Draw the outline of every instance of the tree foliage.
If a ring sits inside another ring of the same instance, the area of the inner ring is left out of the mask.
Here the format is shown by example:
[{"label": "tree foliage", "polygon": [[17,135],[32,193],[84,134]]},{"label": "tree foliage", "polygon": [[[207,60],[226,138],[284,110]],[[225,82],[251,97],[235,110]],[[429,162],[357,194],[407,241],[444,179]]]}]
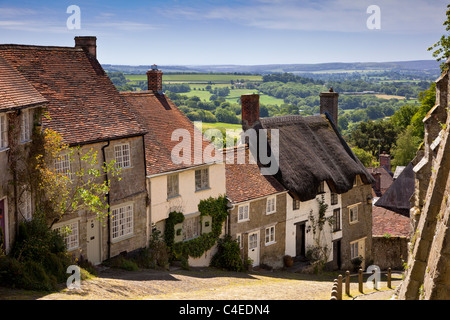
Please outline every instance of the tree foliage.
[{"label": "tree foliage", "polygon": [[445,30],[447,31],[447,35],[442,35],[440,39],[430,47],[429,46],[428,51],[434,50],[431,55],[438,61],[442,61],[441,65],[441,72],[446,68],[445,62],[450,55],[450,37],[448,33],[450,30],[450,3],[447,7],[446,15],[447,19],[444,21],[443,25],[445,26]]}]

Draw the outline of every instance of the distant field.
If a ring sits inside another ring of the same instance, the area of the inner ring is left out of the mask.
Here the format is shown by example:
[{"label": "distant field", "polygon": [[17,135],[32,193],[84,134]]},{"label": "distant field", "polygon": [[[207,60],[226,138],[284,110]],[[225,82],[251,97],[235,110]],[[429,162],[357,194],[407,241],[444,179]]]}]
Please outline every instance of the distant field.
[{"label": "distant field", "polygon": [[384,99],[394,99],[403,100],[406,98],[403,96],[392,95],[380,94],[375,94],[376,97]]},{"label": "distant field", "polygon": [[[207,84],[210,82],[217,84],[230,84],[231,81],[238,82],[241,80],[255,82],[262,82],[262,76],[256,75],[249,75],[219,74],[164,74],[163,77],[163,82],[168,83],[178,83]],[[128,80],[133,81],[142,81],[147,79],[147,76],[144,74],[139,74],[135,75],[131,74],[126,74],[125,76]]]}]

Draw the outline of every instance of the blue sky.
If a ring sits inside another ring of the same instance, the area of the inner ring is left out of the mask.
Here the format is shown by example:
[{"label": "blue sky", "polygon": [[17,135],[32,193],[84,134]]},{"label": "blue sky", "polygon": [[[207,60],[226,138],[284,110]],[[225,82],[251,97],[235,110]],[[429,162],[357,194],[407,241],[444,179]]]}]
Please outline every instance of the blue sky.
[{"label": "blue sky", "polygon": [[[83,1],[78,0],[62,1],[0,1],[0,42],[41,45],[74,46],[74,35],[97,35],[98,57],[102,64],[150,65],[155,63],[161,65],[239,64],[243,65],[300,63],[389,61],[433,59],[427,49],[445,33],[444,21],[447,2],[442,0],[327,0],[323,1],[301,0],[213,0],[191,1],[174,0],[158,1]],[[71,14],[66,12],[70,4],[80,7],[81,30],[68,30],[66,23]],[[367,29],[366,21],[372,15],[366,11],[371,4],[380,7],[380,29]]]}]

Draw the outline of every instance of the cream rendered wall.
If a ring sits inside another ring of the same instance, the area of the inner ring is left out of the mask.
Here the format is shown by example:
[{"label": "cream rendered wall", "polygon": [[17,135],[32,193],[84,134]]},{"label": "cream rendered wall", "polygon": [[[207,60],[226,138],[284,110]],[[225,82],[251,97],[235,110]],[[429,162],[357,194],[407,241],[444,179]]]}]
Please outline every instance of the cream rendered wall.
[{"label": "cream rendered wall", "polygon": [[[148,186],[150,197],[150,225],[155,225],[158,230],[164,233],[164,222],[171,211],[177,211],[181,212],[185,215],[192,215],[198,213],[198,205],[200,201],[211,197],[215,198],[226,194],[225,163],[218,163],[216,164],[201,166],[186,170],[182,170],[148,178]],[[209,188],[195,192],[195,170],[206,167],[209,167]],[[179,196],[167,199],[167,176],[178,172],[179,178]],[[189,265],[194,266],[207,266],[216,249],[214,246],[212,249],[208,251],[200,258],[194,259],[189,257]]]},{"label": "cream rendered wall", "polygon": [[198,212],[198,205],[200,200],[212,197],[217,197],[226,193],[225,182],[225,164],[217,164],[207,165],[209,168],[209,188],[201,191],[195,191],[195,169],[205,168],[206,166],[198,167],[183,171],[178,171],[179,179],[179,196],[167,199],[167,176],[178,172],[170,172],[170,173],[149,178],[151,210],[151,223],[156,224],[168,218],[168,214],[173,210],[179,211],[186,215]]},{"label": "cream rendered wall", "polygon": [[[305,222],[306,236],[305,234],[306,249],[307,251],[309,246],[314,246],[314,240],[312,230],[308,232],[308,228],[312,225],[308,218],[312,209],[314,215],[317,220],[319,208],[318,200],[321,200],[323,194],[325,203],[329,205],[324,217],[333,217],[333,209],[341,208],[341,195],[338,195],[338,201],[336,205],[331,205],[331,191],[325,182],[325,193],[317,195],[315,199],[300,202],[300,209],[296,210],[293,210],[293,198],[287,193],[286,224],[286,244],[285,255],[296,256],[296,223]],[[332,241],[342,238],[342,208],[341,210],[341,231],[336,232],[332,232],[331,228],[326,222],[322,236],[322,245],[326,245],[330,251],[328,261],[333,261],[333,246]]]}]

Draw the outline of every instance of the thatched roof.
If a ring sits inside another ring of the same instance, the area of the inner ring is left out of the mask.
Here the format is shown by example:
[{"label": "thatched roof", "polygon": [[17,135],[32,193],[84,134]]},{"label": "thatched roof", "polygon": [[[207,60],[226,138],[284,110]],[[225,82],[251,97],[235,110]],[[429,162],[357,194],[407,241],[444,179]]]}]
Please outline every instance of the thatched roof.
[{"label": "thatched roof", "polygon": [[279,170],[275,176],[294,197],[302,201],[306,201],[315,198],[320,183],[325,180],[333,191],[340,194],[352,189],[355,177],[359,175],[364,183],[374,183],[373,178],[355,155],[339,133],[327,114],[323,115],[304,117],[295,115],[261,119],[261,124],[254,128],[279,129]]},{"label": "thatched roof", "polygon": [[410,205],[410,199],[415,189],[415,176],[412,163],[409,163],[406,167],[390,187],[383,195],[375,204],[375,206],[381,207],[409,217]]}]

